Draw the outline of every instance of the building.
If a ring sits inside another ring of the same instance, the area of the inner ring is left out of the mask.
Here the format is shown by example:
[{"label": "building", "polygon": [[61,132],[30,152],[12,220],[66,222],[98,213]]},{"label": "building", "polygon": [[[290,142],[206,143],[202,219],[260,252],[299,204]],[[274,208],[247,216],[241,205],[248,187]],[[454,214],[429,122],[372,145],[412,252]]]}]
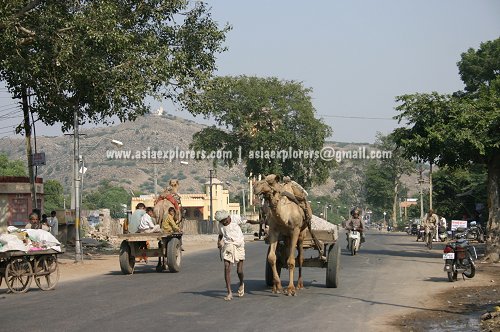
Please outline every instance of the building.
[{"label": "building", "polygon": [[[199,231],[203,229],[210,228],[210,226],[204,225],[201,223],[207,223],[210,219],[210,182],[205,182],[205,192],[197,194],[180,194],[182,204],[182,208],[184,212],[185,220],[190,221],[194,221],[198,223],[200,227],[196,227]],[[213,177],[212,182],[212,193],[213,217],[216,211],[221,210],[225,210],[232,214],[240,214],[240,203],[229,203],[229,191],[223,187],[223,183],[219,180]],[[155,196],[151,194],[152,195],[142,195],[138,197],[132,197],[131,204],[131,210],[134,211],[137,204],[141,202],[148,206],[154,206]]]},{"label": "building", "polygon": [[[31,195],[31,189],[29,177],[0,176],[0,232],[5,232],[8,226],[23,226],[27,224],[29,215],[33,209]],[[36,178],[35,184],[37,197],[37,205],[39,209],[43,211],[44,195],[43,182],[43,178]]]}]

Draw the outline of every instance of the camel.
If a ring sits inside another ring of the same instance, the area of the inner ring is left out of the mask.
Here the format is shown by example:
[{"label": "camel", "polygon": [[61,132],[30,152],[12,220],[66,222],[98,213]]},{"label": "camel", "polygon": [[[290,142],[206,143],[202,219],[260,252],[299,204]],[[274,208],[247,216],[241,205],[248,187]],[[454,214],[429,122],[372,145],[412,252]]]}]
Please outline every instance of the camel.
[{"label": "camel", "polygon": [[[161,228],[162,223],[166,218],[170,207],[174,207],[176,214],[174,218],[178,225],[182,220],[181,205],[180,196],[178,195],[179,183],[178,179],[170,179],[169,184],[161,194],[156,198],[154,206],[154,213],[156,217],[158,223]],[[157,268],[157,271],[162,270],[166,270],[166,266],[165,257],[159,256]]]},{"label": "camel", "polygon": [[268,261],[272,268],[273,276],[273,293],[283,292],[280,278],[277,271],[276,264],[277,257],[276,250],[280,234],[286,238],[288,253],[287,265],[289,272],[289,284],[285,293],[292,296],[296,295],[296,289],[294,285],[294,270],[296,262],[295,257],[295,248],[299,249],[297,259],[299,266],[299,275],[297,285],[297,289],[304,289],[302,277],[302,266],[304,259],[303,241],[307,227],[304,211],[298,204],[293,201],[294,199],[290,185],[284,185],[279,183],[279,177],[273,174],[267,176],[264,180],[258,181],[253,186],[255,195],[262,195],[270,207],[268,219],[269,231],[268,231],[270,247],[268,257]]},{"label": "camel", "polygon": [[175,220],[179,225],[182,220],[181,207],[180,196],[178,195],[179,185],[179,181],[176,179],[170,179],[169,184],[156,200],[154,206],[154,213],[157,219],[157,224],[161,225],[167,214],[170,207],[174,207],[176,211]]}]

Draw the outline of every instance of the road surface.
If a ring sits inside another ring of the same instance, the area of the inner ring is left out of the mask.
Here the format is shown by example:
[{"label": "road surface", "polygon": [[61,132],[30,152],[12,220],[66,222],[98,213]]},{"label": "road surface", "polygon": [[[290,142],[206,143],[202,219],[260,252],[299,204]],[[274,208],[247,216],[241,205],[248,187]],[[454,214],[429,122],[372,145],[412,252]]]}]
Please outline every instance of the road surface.
[{"label": "road surface", "polygon": [[[345,248],[345,234],[341,232],[341,244],[340,279],[338,288],[325,288],[326,269],[316,268],[304,268],[305,289],[300,291],[296,297],[272,294],[271,289],[265,285],[264,276],[266,245],[262,242],[246,243],[247,257],[244,268],[246,295],[241,298],[236,297],[231,301],[223,301],[224,291],[223,265],[216,248],[183,256],[181,273],[155,273],[155,262],[137,264],[134,275],[122,275],[117,261],[115,271],[108,274],[79,281],[60,283],[54,291],[41,291],[34,286],[25,294],[7,294],[4,283],[0,289],[0,331],[147,331],[151,330],[204,331],[232,330],[237,331],[383,331],[394,329],[385,325],[386,318],[417,309],[425,310],[424,303],[432,293],[448,285],[441,258],[442,244],[436,244],[434,250],[427,250],[422,242],[415,242],[415,237],[400,233],[381,233],[373,231],[367,235],[367,241],[357,256],[350,256]],[[233,291],[237,290],[237,275],[233,267],[232,275]],[[283,286],[287,285],[288,271],[282,270]],[[315,251],[307,250],[305,256],[316,255]]]}]

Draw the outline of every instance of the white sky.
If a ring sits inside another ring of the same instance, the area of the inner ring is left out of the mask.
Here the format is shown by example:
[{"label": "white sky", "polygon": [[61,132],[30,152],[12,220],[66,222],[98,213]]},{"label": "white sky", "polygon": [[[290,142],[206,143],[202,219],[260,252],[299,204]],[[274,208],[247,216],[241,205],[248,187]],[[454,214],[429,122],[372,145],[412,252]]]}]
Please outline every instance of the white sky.
[{"label": "white sky", "polygon": [[[403,0],[310,0],[209,0],[214,19],[222,25],[228,22],[234,29],[228,33],[226,44],[230,50],[218,56],[219,75],[252,75],[278,78],[303,82],[304,86],[313,88],[313,103],[318,115],[333,129],[332,141],[373,142],[377,131],[387,134],[398,125],[395,120],[376,120],[368,118],[390,118],[395,115],[395,96],[408,93],[436,91],[440,93],[450,93],[463,88],[456,64],[460,59],[460,55],[471,47],[477,50],[482,42],[500,38],[500,0],[417,0],[413,1]],[[2,116],[10,112],[13,102],[5,92],[5,88],[0,88],[0,137],[11,134],[12,126],[20,122],[21,118],[10,119]],[[37,134],[60,135],[59,127],[47,128],[37,125]],[[166,106],[168,113],[193,119],[187,112],[175,111]],[[152,108],[157,108],[162,103],[152,102]],[[195,118],[199,123],[207,123],[200,118]]]}]

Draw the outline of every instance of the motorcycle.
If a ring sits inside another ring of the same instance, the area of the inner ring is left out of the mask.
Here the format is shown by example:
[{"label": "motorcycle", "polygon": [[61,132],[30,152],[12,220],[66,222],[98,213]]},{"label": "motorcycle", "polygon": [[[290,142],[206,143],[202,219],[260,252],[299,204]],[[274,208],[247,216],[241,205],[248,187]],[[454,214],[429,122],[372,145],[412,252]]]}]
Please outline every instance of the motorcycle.
[{"label": "motorcycle", "polygon": [[467,234],[467,239],[472,240],[478,241],[480,243],[484,243],[485,239],[484,238],[484,233],[481,226],[477,225],[476,221],[471,221],[469,225],[469,228]]},{"label": "motorcycle", "polygon": [[418,242],[420,240],[425,241],[425,227],[421,225],[420,224],[419,229],[417,234],[417,238],[416,241]]},{"label": "motorcycle", "polygon": [[441,242],[445,242],[447,240],[448,236],[448,232],[447,232],[445,227],[444,226],[440,226],[438,229],[438,237]]},{"label": "motorcycle", "polygon": [[359,231],[355,230],[350,230],[348,233],[348,250],[350,250],[352,256],[356,255],[356,254],[359,250],[359,248],[361,240],[361,235]]},{"label": "motorcycle", "polygon": [[411,235],[418,235],[419,229],[419,225],[417,224],[412,224],[410,228],[411,229],[410,232]]},{"label": "motorcycle", "polygon": [[444,271],[447,272],[448,280],[452,282],[457,280],[458,273],[462,273],[463,277],[472,278],[475,276],[475,264],[474,260],[477,259],[477,253],[474,246],[470,245],[466,238],[467,234],[464,229],[457,229],[456,240],[455,240],[447,244],[444,249],[443,258],[445,261]]}]

